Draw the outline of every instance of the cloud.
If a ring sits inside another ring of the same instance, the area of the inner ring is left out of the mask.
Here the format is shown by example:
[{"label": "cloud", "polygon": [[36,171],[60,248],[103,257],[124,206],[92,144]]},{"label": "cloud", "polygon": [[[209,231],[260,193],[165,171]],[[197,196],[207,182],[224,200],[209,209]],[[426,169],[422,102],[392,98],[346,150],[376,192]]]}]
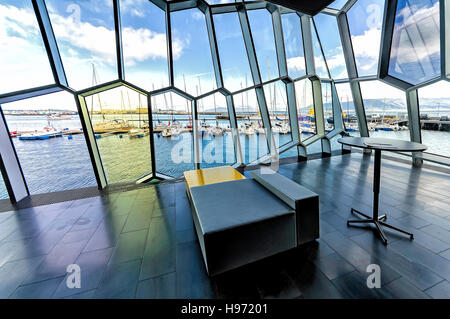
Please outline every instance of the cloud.
[{"label": "cloud", "polygon": [[300,72],[304,72],[306,70],[305,65],[305,58],[302,56],[299,56],[297,57],[288,58],[287,61],[287,65],[289,70]]},{"label": "cloud", "polygon": [[[57,14],[53,8],[49,7],[49,11],[53,29],[56,35],[69,83],[74,89],[82,89],[91,85],[92,63],[96,65],[100,79],[99,83],[117,78],[116,64],[115,33],[112,26],[96,25],[89,22],[79,20],[79,16],[72,14],[66,17]],[[53,79],[33,10],[29,7],[21,8],[10,5],[0,5],[0,46],[9,50],[1,50],[0,54],[2,74],[9,74],[8,80],[3,82],[0,91],[7,92],[53,83]],[[166,37],[165,33],[159,33],[146,28],[135,29],[130,27],[124,27],[122,36],[126,66],[131,66],[141,63],[158,60],[165,65],[167,57]],[[179,59],[187,43],[174,36],[172,45],[174,59]],[[155,70],[148,70],[146,76],[151,78]],[[128,6],[131,1],[123,1],[122,5]],[[139,5],[134,7],[139,10]]]},{"label": "cloud", "polygon": [[0,5],[0,48],[0,75],[0,93],[11,92],[54,83],[47,55],[44,50],[42,39],[40,36],[35,16],[31,8],[19,9],[10,5]]},{"label": "cloud", "polygon": [[355,56],[358,66],[358,70],[362,71],[366,74],[370,73],[374,74],[378,73],[376,69],[378,64],[378,60],[380,47],[381,35],[381,29],[374,27],[364,31],[363,35],[352,36],[352,42]]}]

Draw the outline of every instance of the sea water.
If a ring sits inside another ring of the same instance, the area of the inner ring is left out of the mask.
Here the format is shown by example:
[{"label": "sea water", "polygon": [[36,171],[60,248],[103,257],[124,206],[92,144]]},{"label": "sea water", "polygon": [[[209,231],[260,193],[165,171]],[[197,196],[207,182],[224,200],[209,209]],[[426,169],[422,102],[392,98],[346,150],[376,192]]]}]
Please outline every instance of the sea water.
[{"label": "sea water", "polygon": [[[69,140],[67,136],[47,140],[29,141],[23,141],[14,137],[13,141],[22,168],[31,193],[36,194],[96,186],[96,182],[83,133]],[[119,135],[103,136],[96,140],[101,155],[106,176],[110,182],[121,182],[132,181],[151,172],[150,136],[132,139],[126,134]],[[192,156],[192,133],[186,131],[175,138],[166,138],[154,133],[155,155],[155,161],[158,172],[168,175],[177,177],[182,175],[183,171],[193,169]],[[203,135],[200,141],[204,153],[201,168],[234,163],[236,156],[231,132],[227,132],[222,136],[214,137]],[[423,143],[427,145],[429,152],[450,157],[450,132],[429,131],[423,130],[422,135]],[[250,162],[267,153],[267,146],[263,136],[255,134],[251,136],[240,135],[241,149],[245,162]],[[45,116],[6,116],[7,123],[10,131],[39,130],[49,124]],[[400,138],[408,141],[410,131],[377,131],[369,134],[374,137]],[[54,121],[50,124],[60,129],[81,129],[79,118],[75,117],[69,120]],[[321,144],[319,141],[307,147],[308,154],[321,152]],[[283,145],[291,140],[291,134],[279,135],[278,145]],[[0,177],[0,200],[8,197],[3,180]],[[297,156],[296,149],[292,148],[279,157]],[[332,150],[337,150],[341,147],[336,138],[332,140]],[[228,127],[228,121],[219,121],[219,126]],[[214,125],[215,121],[206,117],[208,124]],[[167,116],[160,116],[160,120],[167,120],[172,118]],[[137,114],[129,117],[136,120]],[[302,135],[305,140],[309,135]],[[352,135],[359,135],[355,131]],[[180,156],[184,152],[188,153]]]}]

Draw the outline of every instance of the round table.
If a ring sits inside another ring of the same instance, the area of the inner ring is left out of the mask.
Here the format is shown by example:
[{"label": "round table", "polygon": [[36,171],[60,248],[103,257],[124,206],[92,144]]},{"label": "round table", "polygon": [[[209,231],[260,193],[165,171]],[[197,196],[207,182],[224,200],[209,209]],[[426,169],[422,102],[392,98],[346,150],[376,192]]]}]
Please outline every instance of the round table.
[{"label": "round table", "polygon": [[381,165],[381,151],[404,152],[422,152],[428,148],[424,145],[419,143],[392,139],[380,138],[358,137],[345,137],[338,139],[338,143],[352,147],[368,149],[375,151],[374,168],[373,193],[374,193],[373,202],[373,213],[371,217],[351,207],[351,213],[356,213],[364,217],[364,219],[354,220],[348,220],[346,225],[366,223],[367,224],[374,224],[384,244],[387,245],[387,238],[381,226],[384,226],[403,233],[409,235],[412,240],[414,238],[413,234],[393,226],[385,222],[386,218],[386,215],[379,216],[378,210],[379,206],[380,177]]}]

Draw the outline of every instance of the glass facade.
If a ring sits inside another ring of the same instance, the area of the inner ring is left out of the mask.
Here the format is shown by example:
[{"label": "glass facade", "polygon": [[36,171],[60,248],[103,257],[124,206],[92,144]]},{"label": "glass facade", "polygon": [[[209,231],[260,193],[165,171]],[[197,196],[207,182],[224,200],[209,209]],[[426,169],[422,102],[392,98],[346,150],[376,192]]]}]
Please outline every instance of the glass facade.
[{"label": "glass facade", "polygon": [[198,9],[194,8],[189,10],[172,12],[171,16],[172,38],[172,49],[178,50],[178,42],[183,41],[183,51],[178,53],[173,52],[174,60],[174,68],[175,86],[180,89],[194,96],[198,96],[211,91],[216,88],[211,51],[206,26],[205,15]]},{"label": "glass facade", "polygon": [[69,86],[77,90],[100,84],[117,79],[117,63],[115,34],[113,10],[112,6],[104,6],[99,3],[93,4],[82,1],[76,2],[69,0],[46,0],[47,8],[51,23],[57,42]]},{"label": "glass facade", "polygon": [[[184,171],[193,169],[193,136],[192,132],[194,119],[192,109],[192,101],[185,98],[180,95],[173,92],[166,92],[168,93],[158,94],[151,97],[152,102],[152,122],[154,134],[155,154],[156,171],[171,177],[180,177]],[[196,109],[200,110],[206,106],[200,102]]]},{"label": "glass facade", "polygon": [[231,91],[236,91],[253,85],[253,79],[251,73],[241,29],[239,18],[237,13],[218,14],[214,16],[214,21],[220,60],[221,64],[224,81],[224,87]]},{"label": "glass facade", "polygon": [[369,132],[371,137],[380,137],[395,138],[405,140],[410,140],[410,134],[408,130],[408,115],[406,101],[406,94],[402,91],[380,81],[363,81],[360,84]]},{"label": "glass facade", "polygon": [[288,73],[291,78],[296,78],[306,75],[306,70],[303,43],[302,34],[300,19],[298,15],[293,13],[282,15],[282,22],[284,42],[286,54],[286,58]]},{"label": "glass facade", "polygon": [[425,152],[450,157],[450,149],[445,141],[449,140],[450,124],[448,121],[450,118],[450,83],[446,81],[442,81],[423,87],[418,90],[419,107],[420,111],[422,142],[429,147]]},{"label": "glass facade", "polygon": [[313,95],[312,84],[309,79],[306,79],[295,82],[296,101],[298,117],[299,128],[302,140],[305,140],[317,133],[315,114],[314,101]]},{"label": "glass facade", "polygon": [[267,81],[279,77],[278,64],[276,55],[274,33],[272,25],[272,17],[268,10],[265,9],[261,10],[252,10],[248,11],[248,17],[257,57],[259,67],[261,75],[263,81]]},{"label": "glass facade", "polygon": [[[134,7],[131,1],[120,1],[121,32],[125,75],[126,80],[140,87],[149,91],[169,86],[167,48],[166,21],[165,12],[150,1],[141,1],[138,8]],[[174,37],[172,44],[173,56],[178,57],[182,46],[180,37]],[[152,17],[151,21],[146,17]]]},{"label": "glass facade", "polygon": [[48,58],[46,54],[43,41],[40,35],[38,24],[32,8],[31,1],[23,0],[18,1],[0,1],[0,44],[2,48],[10,48],[0,50],[0,89],[0,94],[16,91],[26,88],[31,88],[51,84],[54,82]]},{"label": "glass facade", "polygon": [[358,121],[350,85],[349,83],[341,83],[339,84],[335,84],[336,89],[338,97],[342,111],[342,115],[345,127],[347,131],[350,135],[357,136],[359,135],[359,128]]},{"label": "glass facade", "polygon": [[198,134],[200,142],[200,150],[201,158],[200,167],[205,168],[226,165],[233,165],[236,161],[233,139],[233,134],[228,109],[226,97],[220,93],[216,93],[199,100],[197,105],[198,113]]},{"label": "glass facade", "polygon": [[148,109],[146,96],[134,90],[122,86],[85,97],[84,101],[89,113],[90,119],[106,176],[109,183],[130,182],[150,174],[151,173],[150,138]]},{"label": "glass facade", "polygon": [[314,19],[318,34],[319,35],[324,53],[331,76],[334,79],[349,78],[346,70],[345,61],[342,49],[342,46],[339,34],[336,17],[326,14],[318,14]]},{"label": "glass facade", "polygon": [[237,119],[237,123],[240,139],[241,151],[243,155],[243,161],[247,164],[252,162],[265,155],[269,152],[268,145],[266,138],[266,132],[261,115],[261,109],[260,109],[255,89],[251,89],[233,96],[234,106]]},{"label": "glass facade", "polygon": [[[447,82],[431,84],[441,78],[441,63],[449,63],[440,53],[441,38],[447,36],[440,26],[440,4],[438,0],[398,0],[395,7],[383,0],[335,1],[323,12],[312,18],[259,0],[237,5],[234,1],[210,1],[195,3],[191,1],[68,1],[45,0],[44,6],[33,7],[30,1],[0,1],[0,44],[8,49],[0,52],[0,103],[12,135],[16,134],[14,145],[32,194],[117,183],[133,183],[151,178],[180,177],[186,170],[210,166],[257,163],[270,153],[268,141],[277,135],[276,147],[284,146],[281,157],[297,155],[297,146],[306,147],[308,152],[321,152],[321,138],[334,142],[341,131],[335,122],[342,117],[346,131],[353,135],[385,136],[408,140],[421,138],[432,153],[449,157],[447,118],[450,108],[450,102],[445,94]],[[27,141],[18,137],[42,131],[46,128],[83,133],[44,140]],[[418,89],[419,109],[414,112],[415,103],[407,103],[406,91]],[[420,115],[420,127],[410,126],[408,112]],[[383,33],[383,21],[391,21],[393,28]],[[36,11],[49,23],[37,24]],[[318,130],[316,124],[324,121],[325,131]],[[323,107],[323,117],[315,112]]]},{"label": "glass facade", "polygon": [[389,74],[411,84],[417,84],[436,77],[440,76],[440,41],[439,0],[417,0],[413,1],[405,0],[399,0],[397,3],[389,66]]},{"label": "glass facade", "polygon": [[[14,146],[31,195],[95,186],[96,183],[80,120],[73,96],[65,92],[60,92],[3,104],[2,108],[13,142]],[[18,132],[22,132],[20,136],[16,136]]]},{"label": "glass facade", "polygon": [[377,75],[382,25],[385,0],[358,0],[347,13],[348,22],[358,74],[360,76]]}]

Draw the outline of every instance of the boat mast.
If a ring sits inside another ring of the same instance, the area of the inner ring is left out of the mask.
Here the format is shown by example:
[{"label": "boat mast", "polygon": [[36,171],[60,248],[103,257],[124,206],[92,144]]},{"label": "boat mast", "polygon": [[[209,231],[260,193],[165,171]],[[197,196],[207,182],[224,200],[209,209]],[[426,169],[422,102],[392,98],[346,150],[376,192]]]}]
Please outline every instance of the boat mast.
[{"label": "boat mast", "polygon": [[121,111],[123,116],[124,109],[125,109],[124,105],[124,101],[123,92],[121,89]]},{"label": "boat mast", "polygon": [[[156,98],[157,97],[153,96],[152,95],[153,101],[152,110],[153,108],[153,104],[155,107],[155,112],[157,121],[159,122],[158,111],[157,105],[156,102]],[[154,83],[152,83],[152,88],[153,92],[155,90]]]},{"label": "boat mast", "polygon": [[138,127],[141,128],[141,96],[138,92],[138,103],[139,101],[138,109],[138,113],[139,115],[138,120],[139,122]]},{"label": "boat mast", "polygon": [[[187,99],[185,99],[186,101],[186,107],[188,118],[188,125],[191,125],[191,118],[189,108],[189,103]],[[183,74],[184,90],[186,93],[187,91],[186,86],[185,75]]]},{"label": "boat mast", "polygon": [[[93,63],[91,63],[92,67],[92,86],[94,86],[98,85],[98,76],[95,68],[95,64]],[[102,108],[102,106],[99,93],[97,93],[98,102],[100,110],[100,112],[102,116],[102,122],[104,122],[105,118]],[[94,95],[95,95],[94,93],[91,97],[91,113],[93,117],[94,103]]]},{"label": "boat mast", "polygon": [[172,92],[168,93],[171,95],[169,95],[170,99],[171,109],[172,124],[173,124],[174,118],[174,112],[173,99]]},{"label": "boat mast", "polygon": [[[129,120],[133,121],[132,120],[131,108],[132,110],[131,105],[130,99],[129,92],[127,89],[127,92],[128,106],[130,110],[130,115],[131,119]],[[128,112],[127,110],[126,112]]]},{"label": "boat mast", "polygon": [[163,94],[165,106],[167,112],[169,112],[168,107],[167,98],[166,94],[168,93],[165,93]]}]

